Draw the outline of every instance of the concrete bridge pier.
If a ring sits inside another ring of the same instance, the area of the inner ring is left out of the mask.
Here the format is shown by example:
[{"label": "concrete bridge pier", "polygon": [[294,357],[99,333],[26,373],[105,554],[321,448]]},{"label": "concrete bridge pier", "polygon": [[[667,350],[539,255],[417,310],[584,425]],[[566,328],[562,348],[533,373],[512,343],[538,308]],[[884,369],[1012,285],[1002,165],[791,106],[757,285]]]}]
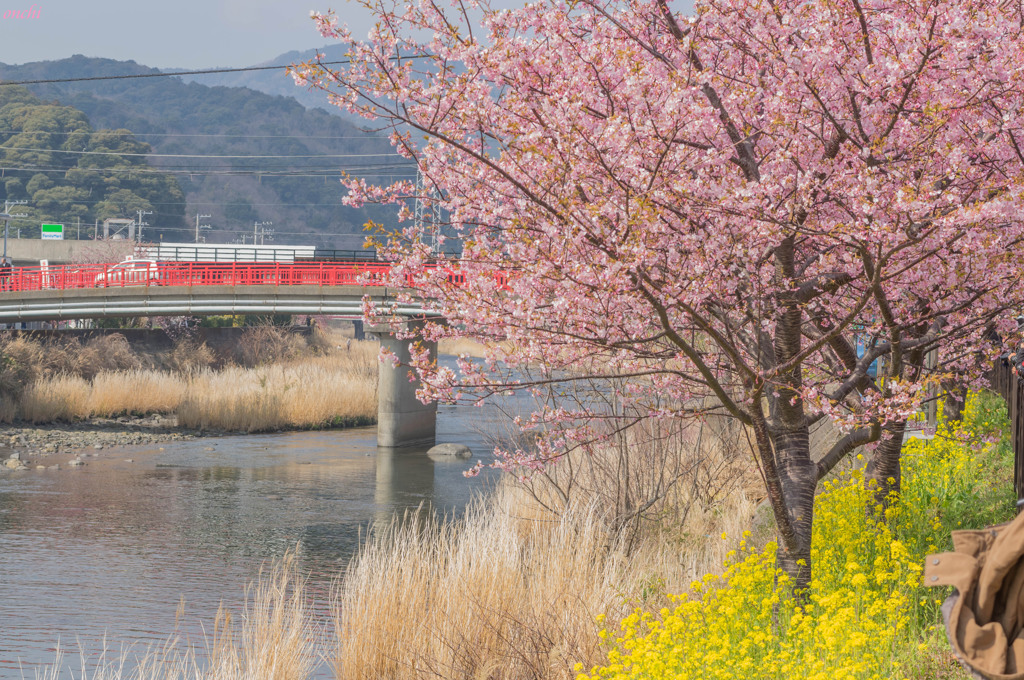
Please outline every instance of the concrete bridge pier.
[{"label": "concrete bridge pier", "polygon": [[[396,339],[387,327],[374,326],[367,328],[368,333],[380,341],[382,346],[396,355],[401,363],[396,369],[390,362],[382,362],[378,369],[378,408],[377,441],[378,447],[391,448],[411,446],[431,446],[435,440],[437,403],[423,404],[416,398],[415,392],[420,383],[416,380],[410,380],[408,365],[410,361],[409,340]],[[431,354],[436,356],[437,348],[436,343],[426,343]]]}]

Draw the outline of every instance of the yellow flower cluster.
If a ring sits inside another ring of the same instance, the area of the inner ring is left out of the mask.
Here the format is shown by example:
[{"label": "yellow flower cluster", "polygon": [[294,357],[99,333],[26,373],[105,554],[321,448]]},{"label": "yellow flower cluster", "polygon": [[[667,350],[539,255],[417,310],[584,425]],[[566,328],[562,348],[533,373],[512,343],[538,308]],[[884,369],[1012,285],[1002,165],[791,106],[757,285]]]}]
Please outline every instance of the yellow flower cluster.
[{"label": "yellow flower cluster", "polygon": [[[987,448],[967,446],[991,428],[978,411],[977,399],[970,400],[963,426],[954,431],[944,425],[933,440],[917,440],[907,445],[902,497],[885,511],[873,506],[873,494],[864,488],[861,471],[855,470],[825,484],[816,500],[812,548],[813,577],[807,601],[801,605],[793,600],[785,574],[775,569],[775,544],[770,544],[761,551],[742,550],[732,556],[721,576],[709,575],[692,584],[690,592],[674,599],[674,608],[652,613],[637,609],[614,627],[606,627],[600,634],[608,648],[606,663],[587,672],[577,664],[578,680],[612,680],[669,678],[711,680],[793,677],[815,679],[883,679],[903,677],[908,651],[916,651],[923,630],[936,623],[937,597],[920,586],[923,557],[929,551],[948,548],[949,531],[965,514],[984,524],[997,518],[979,491],[979,455]],[[1001,497],[1002,507],[1013,506]]]}]

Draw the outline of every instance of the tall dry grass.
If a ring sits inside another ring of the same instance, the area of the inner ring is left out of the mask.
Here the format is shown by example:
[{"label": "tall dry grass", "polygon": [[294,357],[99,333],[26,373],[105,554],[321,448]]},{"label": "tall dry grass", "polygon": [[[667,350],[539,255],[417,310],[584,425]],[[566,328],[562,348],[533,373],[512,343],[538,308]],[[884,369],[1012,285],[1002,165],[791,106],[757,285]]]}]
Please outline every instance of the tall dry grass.
[{"label": "tall dry grass", "polygon": [[42,341],[22,335],[0,337],[0,355],[4,359],[0,366],[0,389],[15,394],[35,380],[64,374],[90,378],[101,372],[129,370],[140,366],[140,361],[123,335],[117,333],[90,338],[84,344],[76,338],[62,340]]},{"label": "tall dry grass", "polygon": [[463,355],[469,357],[477,357],[481,358],[486,356],[487,346],[479,341],[469,338],[443,338],[438,343],[438,350],[439,354],[457,355]]},{"label": "tall dry grass", "polygon": [[[677,484],[657,504],[667,509],[690,508],[668,533],[663,523],[643,518],[634,534],[617,525],[606,498],[619,490],[594,491],[603,481],[573,487],[569,501],[555,509],[542,499],[546,491],[505,478],[493,496],[473,502],[461,520],[437,522],[423,515],[407,516],[371,536],[340,582],[336,597],[336,677],[357,680],[384,678],[507,679],[572,679],[577,661],[587,667],[602,659],[596,616],[619,617],[638,605],[656,610],[668,603],[667,593],[684,591],[692,580],[707,572],[720,570],[724,559],[751,526],[757,504],[744,490],[756,481],[732,465],[737,454],[732,441],[706,441],[698,447],[709,468],[731,470],[720,482],[732,489],[726,494],[694,493],[699,484]],[[595,455],[616,459],[619,452],[609,450]]]},{"label": "tall dry grass", "polygon": [[21,396],[18,412],[22,419],[35,423],[53,421],[69,421],[87,417],[91,388],[89,381],[77,376],[63,374],[34,382],[28,385]]},{"label": "tall dry grass", "polygon": [[592,507],[566,514],[543,531],[525,530],[516,518],[480,501],[469,507],[463,521],[436,524],[419,516],[396,522],[370,540],[342,582],[337,603],[335,676],[355,680],[383,678],[568,678],[575,660],[596,657],[594,614],[608,611],[624,575],[604,549],[608,538]]},{"label": "tall dry grass", "polygon": [[123,372],[107,372],[98,374],[92,381],[88,405],[89,415],[107,417],[125,413],[145,414],[154,413],[174,413],[190,388],[188,381],[178,374],[149,370],[134,370]]},{"label": "tall dry grass", "polygon": [[173,414],[188,391],[189,383],[179,375],[160,371],[135,369],[137,370],[99,373],[91,380],[72,375],[63,374],[41,379],[29,384],[21,396],[18,411],[21,418],[34,423],[77,420],[92,417],[109,417],[125,414]]},{"label": "tall dry grass", "polygon": [[28,385],[6,415],[8,421],[16,417],[32,422],[70,421],[92,417],[109,417],[125,414],[176,414],[180,425],[196,428],[252,432],[291,428],[321,427],[338,424],[371,423],[376,413],[377,344],[368,342],[355,342],[345,351],[252,368],[232,367],[219,371],[206,368],[182,373],[140,369],[99,373],[90,380],[65,373],[37,379]]},{"label": "tall dry grass", "polygon": [[354,343],[350,351],[287,364],[277,364],[251,369],[229,368],[219,372],[203,371],[192,376],[185,396],[177,409],[179,424],[188,427],[252,432],[294,427],[300,428],[325,426],[341,422],[370,423],[376,414],[376,344]]}]

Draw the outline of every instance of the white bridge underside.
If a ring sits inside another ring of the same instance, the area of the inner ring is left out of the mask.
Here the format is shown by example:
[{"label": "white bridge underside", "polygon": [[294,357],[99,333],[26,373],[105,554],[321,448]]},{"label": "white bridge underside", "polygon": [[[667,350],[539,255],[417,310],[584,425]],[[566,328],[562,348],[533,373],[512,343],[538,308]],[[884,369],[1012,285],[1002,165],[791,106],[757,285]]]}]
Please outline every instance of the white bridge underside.
[{"label": "white bridge underside", "polygon": [[298,285],[290,286],[256,285],[222,286],[158,286],[152,285],[86,289],[48,290],[25,292],[0,292],[0,323],[35,321],[138,316],[202,316],[248,314],[299,314],[361,317],[363,312],[363,297],[368,295],[380,312],[412,317],[435,316],[420,304],[397,303],[396,290],[383,287]]}]

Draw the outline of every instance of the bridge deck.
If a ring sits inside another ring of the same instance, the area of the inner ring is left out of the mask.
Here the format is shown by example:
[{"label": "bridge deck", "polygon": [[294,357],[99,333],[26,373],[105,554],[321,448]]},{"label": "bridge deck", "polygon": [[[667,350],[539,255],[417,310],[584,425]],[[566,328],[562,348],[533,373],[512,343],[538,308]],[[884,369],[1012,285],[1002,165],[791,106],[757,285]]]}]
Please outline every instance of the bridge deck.
[{"label": "bridge deck", "polygon": [[386,308],[403,315],[423,315],[427,313],[420,305],[396,305],[394,290],[382,287],[340,286],[239,286],[193,287],[182,286],[55,290],[20,292],[0,292],[0,323],[39,320],[57,320],[127,316],[202,316],[232,314],[305,314],[347,316],[362,316],[364,295],[369,296],[378,309]]},{"label": "bridge deck", "polygon": [[420,316],[431,314],[419,304],[396,304],[398,289],[379,285],[388,267],[328,263],[299,265],[235,263],[148,263],[128,272],[117,265],[73,265],[58,267],[14,269],[9,276],[0,274],[0,323],[126,316],[203,316],[229,314],[299,314],[363,316],[363,298],[367,295],[375,306],[403,315]]}]

